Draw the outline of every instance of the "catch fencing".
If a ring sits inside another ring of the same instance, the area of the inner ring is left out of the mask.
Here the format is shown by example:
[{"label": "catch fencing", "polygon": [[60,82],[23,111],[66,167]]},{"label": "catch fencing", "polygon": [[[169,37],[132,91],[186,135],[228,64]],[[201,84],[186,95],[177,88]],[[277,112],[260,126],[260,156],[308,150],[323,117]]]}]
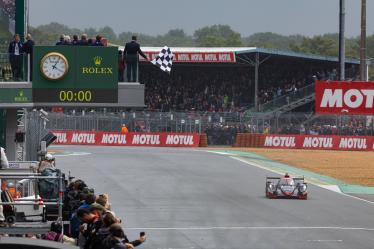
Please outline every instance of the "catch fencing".
[{"label": "catch fencing", "polygon": [[[228,113],[194,112],[149,112],[145,111],[137,112],[126,112],[112,113],[101,111],[94,111],[90,112],[49,113],[46,128],[52,130],[96,131],[97,132],[120,132],[122,125],[125,124],[130,132],[156,132],[189,133],[207,133],[209,145],[232,145],[235,141],[235,137],[237,133],[293,134],[324,135],[353,135],[370,136],[374,135],[374,116],[327,115],[314,115],[310,113],[296,113],[277,115],[270,117],[265,117],[260,114],[246,114],[239,112]],[[40,120],[35,126],[43,127],[43,120]],[[40,136],[44,134],[33,134],[32,132],[31,136]]]}]

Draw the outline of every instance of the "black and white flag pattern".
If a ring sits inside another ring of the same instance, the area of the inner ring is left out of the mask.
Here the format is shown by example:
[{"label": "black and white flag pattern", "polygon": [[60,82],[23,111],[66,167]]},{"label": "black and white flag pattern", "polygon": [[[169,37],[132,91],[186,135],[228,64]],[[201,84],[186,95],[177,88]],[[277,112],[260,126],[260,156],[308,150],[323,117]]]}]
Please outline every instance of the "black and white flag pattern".
[{"label": "black and white flag pattern", "polygon": [[154,59],[153,58],[152,63],[161,69],[161,70],[170,74],[172,65],[173,58],[173,54],[170,49],[169,47],[165,46],[160,52],[158,56]]}]

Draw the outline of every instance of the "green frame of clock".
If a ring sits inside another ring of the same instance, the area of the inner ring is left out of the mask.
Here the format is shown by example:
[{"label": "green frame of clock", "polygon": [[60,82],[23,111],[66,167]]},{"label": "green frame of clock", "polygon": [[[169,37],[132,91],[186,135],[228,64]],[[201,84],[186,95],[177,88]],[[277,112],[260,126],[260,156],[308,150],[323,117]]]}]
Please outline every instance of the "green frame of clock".
[{"label": "green frame of clock", "polygon": [[51,80],[43,74],[40,66],[33,68],[33,102],[40,103],[118,103],[118,49],[114,47],[58,46],[35,46],[33,60],[33,65],[40,65],[41,61],[49,54],[60,54],[65,58],[68,65],[68,69],[64,76],[58,79]]}]

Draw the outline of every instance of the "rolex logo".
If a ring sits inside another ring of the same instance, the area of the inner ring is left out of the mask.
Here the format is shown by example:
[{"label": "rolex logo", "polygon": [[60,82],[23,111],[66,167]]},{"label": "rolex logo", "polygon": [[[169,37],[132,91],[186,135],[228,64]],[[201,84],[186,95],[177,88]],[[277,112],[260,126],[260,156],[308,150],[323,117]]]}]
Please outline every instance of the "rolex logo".
[{"label": "rolex logo", "polygon": [[24,94],[22,90],[19,92],[19,97],[23,97]]},{"label": "rolex logo", "polygon": [[102,61],[102,57],[98,56],[94,57],[94,62],[95,66],[100,66]]}]

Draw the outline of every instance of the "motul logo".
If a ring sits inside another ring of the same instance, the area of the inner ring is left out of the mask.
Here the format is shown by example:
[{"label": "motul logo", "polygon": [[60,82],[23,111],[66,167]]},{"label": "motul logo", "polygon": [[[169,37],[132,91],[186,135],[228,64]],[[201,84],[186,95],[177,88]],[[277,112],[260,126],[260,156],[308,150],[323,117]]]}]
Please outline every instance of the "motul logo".
[{"label": "motul logo", "polygon": [[267,136],[265,140],[265,142],[264,146],[267,147],[295,147],[296,145],[295,141],[295,137],[280,137],[276,136],[272,137],[271,136]]},{"label": "motul logo", "polygon": [[72,143],[83,143],[94,144],[95,142],[95,134],[82,133],[76,134],[78,133],[73,133],[72,139]]},{"label": "motul logo", "polygon": [[168,135],[166,140],[166,144],[169,145],[193,145],[193,136],[189,135]]},{"label": "motul logo", "polygon": [[373,107],[374,94],[374,90],[370,89],[351,89],[343,93],[343,89],[325,89],[322,98],[320,106],[322,108],[329,108],[333,107],[340,108],[346,107],[354,109],[360,107],[371,108]]},{"label": "motul logo", "polygon": [[104,134],[102,137],[101,143],[106,144],[126,144],[126,135],[118,134]]},{"label": "motul logo", "polygon": [[366,138],[341,138],[339,146],[339,148],[346,149],[366,149],[367,147]]},{"label": "motul logo", "polygon": [[68,134],[64,133],[54,133],[54,136],[55,134],[57,138],[56,139],[56,143],[66,143],[67,141],[67,137],[66,135]]},{"label": "motul logo", "polygon": [[333,146],[333,139],[328,137],[305,137],[303,144],[303,147],[306,148],[332,148]]},{"label": "motul logo", "polygon": [[158,135],[134,135],[133,137],[132,144],[138,144],[143,145],[145,144],[150,145],[156,145],[160,144],[160,136]]}]

